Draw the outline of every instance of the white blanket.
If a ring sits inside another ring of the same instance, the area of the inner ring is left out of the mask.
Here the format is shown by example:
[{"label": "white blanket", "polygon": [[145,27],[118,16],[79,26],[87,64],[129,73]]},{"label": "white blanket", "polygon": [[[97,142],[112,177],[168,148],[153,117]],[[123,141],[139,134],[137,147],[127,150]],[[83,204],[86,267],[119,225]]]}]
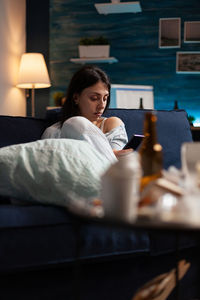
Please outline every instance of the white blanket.
[{"label": "white blanket", "polygon": [[98,197],[100,190],[100,181],[102,173],[110,166],[110,162],[101,154],[85,141],[74,140],[70,139],[46,139],[24,144],[19,144],[6,147],[0,149],[0,195],[8,196],[27,201],[34,201],[46,204],[52,204],[67,207],[70,201],[76,198],[91,199],[89,198]]}]

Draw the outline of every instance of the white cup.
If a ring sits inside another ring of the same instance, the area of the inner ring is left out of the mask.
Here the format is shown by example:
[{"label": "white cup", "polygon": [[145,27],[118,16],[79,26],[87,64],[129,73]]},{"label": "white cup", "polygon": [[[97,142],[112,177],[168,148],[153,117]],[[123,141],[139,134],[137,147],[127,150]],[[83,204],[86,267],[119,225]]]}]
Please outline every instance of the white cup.
[{"label": "white cup", "polygon": [[131,221],[135,219],[137,215],[137,211],[139,199],[139,193],[141,174],[141,167],[139,159],[139,156],[137,152],[131,152],[121,156],[118,162],[114,164],[103,174],[102,178],[102,182],[101,199],[102,199],[105,216],[108,217],[120,220]]},{"label": "white cup", "polygon": [[197,164],[200,160],[200,142],[187,142],[183,144],[181,148],[181,152],[182,170],[184,174],[185,175],[191,175],[196,174],[197,168]]},{"label": "white cup", "polygon": [[199,186],[200,176],[200,142],[187,142],[182,145],[181,150],[182,171],[185,179],[184,182],[185,187],[188,191],[192,192]]}]

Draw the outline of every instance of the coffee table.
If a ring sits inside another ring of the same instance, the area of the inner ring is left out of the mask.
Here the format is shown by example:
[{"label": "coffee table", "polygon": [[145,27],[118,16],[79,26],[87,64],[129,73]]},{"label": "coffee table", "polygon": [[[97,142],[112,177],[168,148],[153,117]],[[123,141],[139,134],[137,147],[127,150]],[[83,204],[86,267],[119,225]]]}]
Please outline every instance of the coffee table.
[{"label": "coffee table", "polygon": [[113,219],[109,217],[92,215],[82,214],[81,211],[72,212],[74,216],[77,221],[75,227],[78,243],[77,242],[76,257],[75,273],[76,279],[76,293],[75,298],[76,300],[80,299],[79,291],[78,287],[80,283],[80,271],[81,265],[80,261],[81,243],[81,228],[82,224],[92,223],[97,225],[110,228],[110,227],[122,229],[142,231],[146,230],[149,232],[154,232],[158,233],[161,232],[162,234],[167,233],[165,234],[171,233],[175,236],[176,246],[175,244],[176,258],[176,288],[175,286],[176,299],[179,299],[179,282],[178,278],[179,276],[178,265],[180,257],[179,252],[179,238],[181,234],[193,234],[199,236],[200,232],[200,223],[198,224],[195,222],[190,222],[177,221],[176,219],[172,219],[168,221],[140,215],[133,221],[121,220]]}]

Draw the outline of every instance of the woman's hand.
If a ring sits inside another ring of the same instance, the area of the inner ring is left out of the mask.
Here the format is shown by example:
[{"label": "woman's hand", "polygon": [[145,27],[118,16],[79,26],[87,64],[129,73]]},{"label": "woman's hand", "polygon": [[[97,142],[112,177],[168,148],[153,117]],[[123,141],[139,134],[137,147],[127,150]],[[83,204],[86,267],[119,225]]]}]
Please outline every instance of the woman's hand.
[{"label": "woman's hand", "polygon": [[117,158],[122,154],[133,152],[133,149],[131,148],[129,149],[115,150],[113,150],[114,153]]}]

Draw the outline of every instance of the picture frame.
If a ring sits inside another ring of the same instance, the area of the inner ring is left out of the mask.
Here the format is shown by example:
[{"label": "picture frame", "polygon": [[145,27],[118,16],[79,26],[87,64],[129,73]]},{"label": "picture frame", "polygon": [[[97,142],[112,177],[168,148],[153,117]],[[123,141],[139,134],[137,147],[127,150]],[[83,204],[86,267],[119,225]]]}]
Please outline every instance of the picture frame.
[{"label": "picture frame", "polygon": [[191,51],[189,52],[177,52],[176,55],[176,73],[189,74],[200,74],[200,51]]},{"label": "picture frame", "polygon": [[184,43],[200,43],[200,21],[187,21],[185,22],[184,23]]},{"label": "picture frame", "polygon": [[180,48],[181,46],[181,18],[160,18],[159,21],[159,48]]}]

